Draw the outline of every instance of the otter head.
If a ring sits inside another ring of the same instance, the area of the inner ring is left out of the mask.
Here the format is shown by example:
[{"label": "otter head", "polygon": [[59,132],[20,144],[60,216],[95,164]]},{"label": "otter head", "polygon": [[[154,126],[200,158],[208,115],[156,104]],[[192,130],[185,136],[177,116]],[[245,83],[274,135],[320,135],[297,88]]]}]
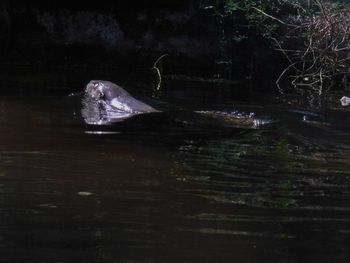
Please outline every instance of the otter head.
[{"label": "otter head", "polygon": [[87,95],[96,100],[103,100],[109,103],[114,99],[118,97],[132,97],[129,93],[119,86],[109,81],[99,80],[91,80],[87,85],[85,91]]},{"label": "otter head", "polygon": [[114,109],[134,114],[144,113],[151,112],[155,112],[156,110],[150,106],[138,100],[133,97],[125,90],[121,87],[111,82],[102,80],[91,80],[87,85],[85,89],[86,95],[96,101],[105,103],[106,105],[114,107]]},{"label": "otter head", "polygon": [[87,85],[85,91],[91,98],[98,100],[104,98],[105,94],[104,95],[105,85],[104,81],[95,80],[91,80]]}]

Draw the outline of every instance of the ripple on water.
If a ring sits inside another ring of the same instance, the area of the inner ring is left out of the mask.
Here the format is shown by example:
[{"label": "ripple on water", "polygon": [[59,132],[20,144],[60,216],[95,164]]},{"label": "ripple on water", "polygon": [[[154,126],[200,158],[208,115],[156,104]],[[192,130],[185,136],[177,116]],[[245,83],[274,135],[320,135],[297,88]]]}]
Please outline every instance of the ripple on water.
[{"label": "ripple on water", "polygon": [[194,262],[226,262],[235,258],[239,262],[271,262],[278,257],[283,261],[297,262],[301,256],[309,255],[310,262],[322,257],[334,259],[335,255],[346,258],[348,251],[350,211],[349,164],[350,149],[346,133],[329,135],[329,130],[320,128],[324,123],[302,122],[301,127],[289,120],[265,128],[232,134],[219,131],[203,138],[187,137],[186,130],[180,129],[176,134],[176,142],[167,129],[151,133],[137,133],[105,134],[83,133],[91,129],[84,124],[65,121],[71,115],[63,105],[56,108],[66,113],[59,117],[50,111],[53,107],[44,107],[38,102],[39,111],[19,104],[6,106],[10,114],[0,123],[0,205],[1,226],[0,246],[4,252],[1,259],[10,262],[79,262],[83,261],[106,262],[124,261]]},{"label": "ripple on water", "polygon": [[348,150],[334,148],[330,151],[323,151],[322,147],[313,148],[312,145],[293,145],[287,136],[268,138],[266,131],[249,133],[243,138],[233,138],[216,140],[198,145],[192,144],[179,146],[180,162],[178,176],[188,184],[189,188],[185,190],[192,194],[199,195],[218,203],[228,203],[264,208],[301,210],[346,211],[350,210],[350,203],[344,203],[344,200],[349,200],[350,169],[348,159],[344,157]]}]

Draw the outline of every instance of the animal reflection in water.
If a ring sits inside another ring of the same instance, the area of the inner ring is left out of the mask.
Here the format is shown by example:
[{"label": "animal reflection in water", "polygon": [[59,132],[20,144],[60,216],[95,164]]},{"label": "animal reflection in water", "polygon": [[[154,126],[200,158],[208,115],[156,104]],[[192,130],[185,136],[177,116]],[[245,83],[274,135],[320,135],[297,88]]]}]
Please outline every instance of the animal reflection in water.
[{"label": "animal reflection in water", "polygon": [[122,121],[136,115],[154,112],[158,111],[150,106],[132,97],[129,93],[119,86],[109,81],[97,80],[92,80],[87,84],[83,101],[82,115],[86,123],[97,125],[104,125]]},{"label": "animal reflection in water", "polygon": [[[123,121],[136,115],[159,112],[159,111],[148,105],[132,97],[129,93],[119,86],[109,81],[97,80],[92,80],[87,84],[83,101],[82,116],[87,124],[96,125],[105,125]],[[178,116],[174,119],[183,119],[182,123],[191,123],[195,125],[204,125],[223,126],[249,128],[257,128],[260,126],[270,122],[270,120],[257,119],[253,113],[248,114],[244,114],[237,112],[201,111],[186,113],[179,111]],[[164,113],[163,118],[171,118],[175,116]]]}]

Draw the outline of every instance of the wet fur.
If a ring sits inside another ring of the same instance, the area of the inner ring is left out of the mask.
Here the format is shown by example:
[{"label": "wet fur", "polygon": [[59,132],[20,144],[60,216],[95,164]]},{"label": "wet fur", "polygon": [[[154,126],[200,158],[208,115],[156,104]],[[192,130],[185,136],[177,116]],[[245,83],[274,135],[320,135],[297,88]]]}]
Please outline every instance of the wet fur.
[{"label": "wet fur", "polygon": [[91,80],[87,85],[85,91],[90,97],[96,100],[101,100],[105,102],[112,107],[118,110],[136,114],[141,113],[158,112],[154,108],[136,99],[132,96],[125,90],[121,87],[111,82],[102,80]]}]

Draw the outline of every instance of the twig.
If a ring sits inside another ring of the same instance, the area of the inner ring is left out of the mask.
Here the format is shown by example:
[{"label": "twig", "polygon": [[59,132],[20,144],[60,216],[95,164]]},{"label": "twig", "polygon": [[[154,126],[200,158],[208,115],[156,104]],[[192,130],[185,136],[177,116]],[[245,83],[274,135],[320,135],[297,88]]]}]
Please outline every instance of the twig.
[{"label": "twig", "polygon": [[281,80],[284,75],[289,69],[293,67],[300,62],[295,62],[291,64],[283,70],[283,71],[280,75],[278,79],[276,80],[276,84],[281,94],[284,94],[283,90],[280,86],[279,84]]},{"label": "twig", "polygon": [[253,9],[259,12],[265,16],[270,18],[276,21],[277,21],[282,24],[288,26],[295,27],[296,25],[291,24],[284,22],[284,21],[273,16],[268,14],[260,9],[259,9],[255,7],[250,7]]},{"label": "twig", "polygon": [[168,54],[164,54],[158,58],[153,65],[151,69],[155,70],[157,74],[158,78],[158,81],[156,87],[156,91],[159,91],[161,89],[162,79],[162,75],[160,70],[157,66],[157,65],[161,60],[163,58],[166,56],[168,56]]}]

